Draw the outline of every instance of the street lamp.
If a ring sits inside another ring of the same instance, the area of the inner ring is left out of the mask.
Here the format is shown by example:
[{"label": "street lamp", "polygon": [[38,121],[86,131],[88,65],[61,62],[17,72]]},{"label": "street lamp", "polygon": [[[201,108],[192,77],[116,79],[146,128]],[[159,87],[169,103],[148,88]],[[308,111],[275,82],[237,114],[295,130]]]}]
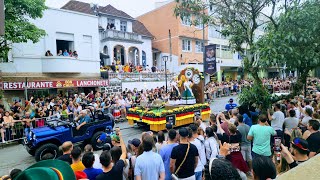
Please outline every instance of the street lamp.
[{"label": "street lamp", "polygon": [[162,59],[165,63],[165,75],[166,89],[166,93],[168,93],[167,84],[167,62],[169,58],[167,57],[169,56],[162,56]]}]

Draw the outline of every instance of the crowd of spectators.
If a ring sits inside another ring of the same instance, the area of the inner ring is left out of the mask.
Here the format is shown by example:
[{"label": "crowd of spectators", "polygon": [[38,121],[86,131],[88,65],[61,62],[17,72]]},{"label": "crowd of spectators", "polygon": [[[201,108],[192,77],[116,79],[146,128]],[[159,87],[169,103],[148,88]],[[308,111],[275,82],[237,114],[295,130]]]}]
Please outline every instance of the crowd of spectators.
[{"label": "crowd of spectators", "polygon": [[[219,97],[228,96],[237,94],[241,92],[242,88],[249,87],[253,86],[253,81],[247,80],[230,80],[232,81],[219,83],[217,82],[209,82],[209,83],[205,85],[205,98],[209,101]],[[270,93],[287,93],[291,91],[292,89],[292,84],[295,83],[296,79],[294,78],[290,78],[282,79],[274,78],[272,79],[262,79],[262,82],[264,86],[268,89]]]},{"label": "crowd of spectators", "polygon": [[[114,62],[109,66],[105,66],[101,65],[101,71],[105,71],[121,73],[164,73],[164,69],[159,69],[155,66],[150,67],[149,65],[144,66],[140,65],[134,65],[134,64],[130,62],[131,63],[125,63],[127,64],[123,65],[118,61],[117,60],[115,64]],[[168,71],[167,73],[169,73]]]},{"label": "crowd of spectators", "polygon": [[138,91],[137,89],[130,90],[126,89],[121,93],[117,94],[109,95],[106,93],[92,91],[87,94],[83,93],[70,95],[69,98],[60,94],[56,96],[42,97],[32,97],[23,103],[18,101],[14,102],[12,104],[0,105],[1,142],[4,142],[21,138],[29,132],[32,128],[44,125],[46,119],[55,118],[59,118],[65,120],[76,120],[83,115],[91,115],[85,107],[88,104],[94,113],[100,111],[106,114],[108,113],[115,114],[115,112],[120,112],[121,117],[125,119],[127,110],[138,105],[142,102],[144,102],[148,105],[157,99],[166,102],[170,99],[170,89],[167,94],[164,87],[157,88]]},{"label": "crowd of spectators", "polygon": [[[143,132],[139,138],[135,138],[125,143],[120,129],[116,128],[115,133],[108,135],[109,141],[107,140],[100,155],[95,152],[90,144],[86,145],[83,150],[79,147],[74,146],[71,142],[66,142],[60,147],[64,154],[57,159],[69,165],[73,172],[74,179],[101,180],[105,179],[124,180],[157,180],[172,179],[173,176],[181,179],[200,180],[204,179],[211,180],[247,179],[249,176],[253,179],[274,179],[279,175],[296,167],[318,154],[320,150],[320,143],[319,120],[315,118],[310,119],[305,130],[292,119],[292,112],[298,110],[303,117],[305,109],[309,109],[305,99],[300,102],[297,109],[290,106],[283,113],[280,109],[282,104],[275,104],[273,113],[263,113],[247,111],[242,107],[236,107],[227,112],[211,114],[209,123],[203,121],[199,116],[195,117],[195,122],[187,127],[182,127],[177,130],[172,129],[171,123],[166,125],[167,136],[161,131],[154,135],[151,131]],[[37,176],[15,168],[8,177],[15,177],[19,180],[27,177],[31,179]],[[281,149],[276,150],[273,140],[275,136],[282,139]],[[283,134],[289,135],[289,140],[285,139]],[[317,116],[317,108],[312,116]],[[277,153],[281,154],[281,159],[277,158]],[[280,130],[284,132],[281,136]],[[278,127],[283,124],[283,128]]]},{"label": "crowd of spectators", "polygon": [[[110,142],[106,141],[105,149],[100,156],[94,153],[90,144],[84,148],[84,153],[79,147],[73,147],[72,142],[65,142],[62,146],[63,156],[57,158],[70,164],[70,168],[74,171],[74,175],[83,179],[140,179],[144,180],[169,179],[173,176],[183,179],[201,180],[203,177],[207,180],[247,179],[250,175],[254,179],[274,179],[279,175],[302,164],[317,155],[320,151],[320,134],[319,130],[320,108],[320,94],[316,92],[318,79],[310,79],[308,83],[308,88],[314,90],[307,96],[302,95],[281,100],[273,105],[271,109],[265,112],[253,107],[239,106],[228,106],[228,111],[216,114],[211,114],[209,123],[204,122],[201,118],[197,116],[194,123],[186,127],[182,127],[177,130],[172,129],[171,123],[166,125],[168,134],[166,138],[162,131],[155,135],[151,132],[143,132],[140,138],[133,139],[126,144],[123,140],[120,129],[116,129],[115,134],[110,134]],[[32,125],[31,120],[37,116],[53,116],[58,114],[67,118],[70,113],[76,115],[81,109],[81,103],[92,104],[93,108],[107,110],[114,104],[124,109],[134,106],[144,100],[151,102],[156,99],[164,98],[170,98],[170,93],[165,93],[165,89],[162,87],[146,91],[126,90],[120,95],[108,96],[99,92],[95,93],[74,95],[74,97],[62,97],[49,99],[31,99],[25,103],[25,107],[21,106],[19,102],[15,102],[12,108],[12,117],[8,111],[3,114],[3,109],[0,113],[2,122],[6,122],[2,129],[5,135],[6,127],[18,120],[28,130]],[[15,170],[12,176],[24,176],[24,171]],[[279,145],[274,139],[280,139]],[[42,112],[38,112],[41,107]]]},{"label": "crowd of spectators", "polygon": [[[75,51],[69,50],[69,51],[65,49],[64,51],[60,50],[58,51],[57,56],[61,56],[70,57],[78,58],[78,54],[77,51]],[[53,55],[50,50],[47,50],[45,54],[45,56],[53,56]]]}]

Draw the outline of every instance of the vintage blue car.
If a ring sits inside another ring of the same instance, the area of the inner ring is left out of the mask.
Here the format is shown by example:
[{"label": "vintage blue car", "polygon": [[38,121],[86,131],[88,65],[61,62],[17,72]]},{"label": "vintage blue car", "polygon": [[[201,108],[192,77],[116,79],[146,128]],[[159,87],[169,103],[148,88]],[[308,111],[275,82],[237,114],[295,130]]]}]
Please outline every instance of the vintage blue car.
[{"label": "vintage blue car", "polygon": [[[40,161],[49,157],[53,159],[57,158],[59,153],[59,146],[65,142],[70,141],[75,144],[79,143],[86,144],[91,144],[95,150],[102,149],[103,145],[102,143],[98,143],[97,141],[100,137],[104,132],[105,134],[106,128],[113,129],[114,125],[114,118],[102,113],[94,112],[90,108],[90,122],[82,126],[78,131],[76,128],[75,122],[71,122],[64,120],[57,119],[46,120],[46,126],[32,129],[25,139],[23,143],[27,150],[30,155],[35,156],[36,161]],[[42,157],[47,156],[44,158]]]}]

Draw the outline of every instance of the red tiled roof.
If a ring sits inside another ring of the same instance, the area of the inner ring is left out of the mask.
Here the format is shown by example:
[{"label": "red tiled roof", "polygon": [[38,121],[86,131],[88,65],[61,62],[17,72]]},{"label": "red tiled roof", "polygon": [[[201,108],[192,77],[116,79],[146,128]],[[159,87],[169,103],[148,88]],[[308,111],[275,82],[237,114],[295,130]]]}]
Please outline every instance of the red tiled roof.
[{"label": "red tiled roof", "polygon": [[[153,36],[142,23],[136,20],[132,17],[126,13],[122,11],[117,9],[111,5],[108,5],[103,7],[99,7],[99,12],[105,14],[113,16],[126,18],[129,19],[133,19],[133,32],[146,36],[150,37],[154,37]],[[62,9],[79,12],[81,13],[90,14],[94,15],[89,3],[80,2],[80,1],[71,0],[60,9]]]},{"label": "red tiled roof", "polygon": [[[71,0],[60,9],[62,9],[74,11],[89,14],[94,14],[91,8],[89,3],[80,2],[80,1]],[[135,19],[126,13],[113,7],[112,5],[108,5],[103,7],[99,7],[99,12],[113,16],[121,17],[131,19]]]}]

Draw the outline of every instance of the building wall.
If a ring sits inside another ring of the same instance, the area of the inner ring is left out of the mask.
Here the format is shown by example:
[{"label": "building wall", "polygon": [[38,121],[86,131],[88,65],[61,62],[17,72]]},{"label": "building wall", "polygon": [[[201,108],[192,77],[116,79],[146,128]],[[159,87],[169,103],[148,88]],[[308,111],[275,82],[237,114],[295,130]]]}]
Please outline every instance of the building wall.
[{"label": "building wall", "polygon": [[[187,38],[180,38],[178,45],[179,53],[180,51],[179,60],[179,64],[184,63],[202,63],[203,61],[203,52],[196,52],[196,40],[192,40],[193,39]],[[191,52],[186,52],[182,50],[182,40],[184,39],[190,39],[192,48],[191,47]],[[197,40],[197,41],[201,41],[199,40]]]},{"label": "building wall", "polygon": [[[135,88],[138,90],[155,89],[154,88],[165,86],[165,81],[158,81],[156,82],[122,82],[122,89],[124,90],[126,88],[130,90],[133,90]],[[169,86],[169,81],[170,81],[168,78],[168,88]]]},{"label": "building wall", "polygon": [[144,24],[149,31],[153,34],[155,38],[152,44],[153,47],[156,48],[165,53],[169,53],[170,50],[169,45],[169,29],[171,30],[172,44],[172,54],[178,56],[179,54],[178,46],[179,24],[179,19],[176,18],[173,11],[175,6],[175,2],[174,2],[164,5],[159,8],[149,12],[141,16],[137,17],[138,20]]},{"label": "building wall", "polygon": [[[169,38],[169,28],[171,31],[171,38],[173,61],[175,62],[169,62],[169,66],[174,66],[168,69],[172,72],[177,72],[181,63],[203,63],[203,54],[201,51],[200,53],[195,51],[196,44],[196,40],[202,41],[203,37],[203,31],[197,27],[182,24],[182,20],[174,15],[174,9],[176,5],[176,1],[167,1],[167,2],[156,5],[157,9],[156,9],[136,18],[143,23],[147,28],[155,37],[152,44],[153,47],[160,50],[162,53],[159,60],[161,61],[161,57],[165,55],[170,53]],[[192,46],[192,50],[190,52],[186,52],[182,51],[182,39],[186,39],[191,39]],[[208,28],[205,28],[205,40],[208,36]],[[191,18],[194,19],[194,17]]]},{"label": "building wall", "polygon": [[[146,54],[146,64],[150,66],[148,67],[152,67],[153,60],[152,57],[153,59],[152,54],[152,40],[151,38],[143,37],[142,40],[143,41],[141,53],[143,50]],[[142,58],[142,54],[141,54],[141,58]]]},{"label": "building wall", "polygon": [[[73,41],[73,50],[78,51],[77,67],[72,66],[66,67],[70,69],[77,68],[84,77],[87,73],[94,74],[99,74],[99,42],[98,21],[98,17],[70,11],[50,8],[45,10],[42,19],[30,20],[33,23],[38,27],[46,31],[46,36],[42,38],[39,42],[34,44],[31,42],[14,44],[9,58],[12,62],[0,64],[0,70],[5,73],[42,73],[45,65],[42,61],[46,58],[45,53],[48,49],[55,57],[57,53],[56,41],[57,39],[64,40],[69,40]],[[59,63],[55,65],[54,64],[48,64],[49,68],[59,68]],[[81,23],[76,22],[86,22],[85,26]],[[60,57],[56,58],[62,61]]]}]

